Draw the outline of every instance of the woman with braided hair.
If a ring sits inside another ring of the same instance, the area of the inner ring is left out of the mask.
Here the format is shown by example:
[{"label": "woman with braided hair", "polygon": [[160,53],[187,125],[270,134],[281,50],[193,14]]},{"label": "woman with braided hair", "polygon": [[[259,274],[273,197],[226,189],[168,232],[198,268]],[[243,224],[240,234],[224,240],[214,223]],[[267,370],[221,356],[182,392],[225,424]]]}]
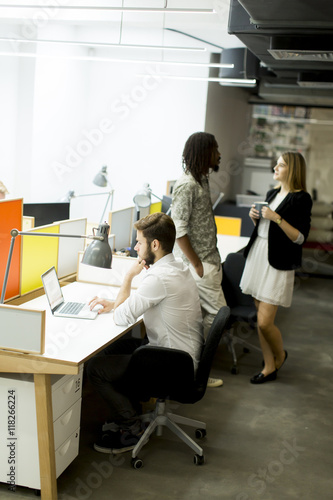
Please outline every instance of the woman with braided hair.
[{"label": "woman with braided hair", "polygon": [[[206,336],[218,310],[226,303],[221,287],[222,275],[221,258],[217,246],[217,233],[210,195],[208,179],[209,172],[219,170],[220,155],[217,142],[213,134],[203,132],[198,132],[191,135],[186,142],[183,152],[183,174],[177,181],[174,187],[171,211],[176,228],[176,236],[175,255],[188,264],[198,287],[203,318],[204,332]],[[221,379],[208,378],[208,387],[217,387],[223,384]]]}]

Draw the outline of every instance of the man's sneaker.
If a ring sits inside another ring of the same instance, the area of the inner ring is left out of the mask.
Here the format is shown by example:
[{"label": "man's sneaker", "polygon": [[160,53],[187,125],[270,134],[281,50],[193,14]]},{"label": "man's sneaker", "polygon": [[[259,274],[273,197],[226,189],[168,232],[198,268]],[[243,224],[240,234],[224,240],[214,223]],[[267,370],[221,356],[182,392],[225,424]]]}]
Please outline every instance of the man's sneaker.
[{"label": "man's sneaker", "polygon": [[121,432],[116,434],[117,438],[117,439],[112,449],[112,453],[114,454],[118,454],[132,450],[133,450],[136,445],[140,440],[144,432],[145,431],[140,431],[140,433],[138,434],[133,434],[129,431],[119,431]]},{"label": "man's sneaker", "polygon": [[[112,452],[112,448],[115,440],[115,432],[107,430],[103,432],[102,432],[94,444],[94,449],[99,452],[104,453],[110,453]],[[121,431],[117,431],[118,434]]]},{"label": "man's sneaker", "polygon": [[94,444],[94,449],[99,452],[104,453],[110,453],[117,454],[129,451],[133,449],[136,445],[142,436],[143,432],[137,435],[135,435],[128,431],[119,430],[118,432],[108,431],[104,432],[100,437]]},{"label": "man's sneaker", "polygon": [[120,426],[114,422],[106,421],[105,422],[102,426],[102,431],[104,432],[109,431],[116,432],[120,430]]},{"label": "man's sneaker", "polygon": [[223,385],[223,381],[222,379],[218,379],[210,377],[208,378],[207,387],[218,387]]}]

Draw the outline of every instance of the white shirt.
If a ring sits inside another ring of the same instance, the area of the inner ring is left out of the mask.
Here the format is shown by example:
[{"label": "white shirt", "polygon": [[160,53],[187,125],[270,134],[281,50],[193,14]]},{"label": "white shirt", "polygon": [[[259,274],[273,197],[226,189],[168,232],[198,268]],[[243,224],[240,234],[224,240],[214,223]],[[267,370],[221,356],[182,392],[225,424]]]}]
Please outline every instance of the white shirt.
[{"label": "white shirt", "polygon": [[146,271],[146,275],[136,290],[132,292],[129,298],[114,311],[114,322],[119,325],[125,325],[133,323],[143,314],[143,318],[150,345],[153,345],[184,350],[190,354],[193,360],[195,370],[197,367],[203,342],[202,319],[199,296],[196,284],[187,266],[181,261],[176,260],[172,254],[168,254],[156,262]]}]

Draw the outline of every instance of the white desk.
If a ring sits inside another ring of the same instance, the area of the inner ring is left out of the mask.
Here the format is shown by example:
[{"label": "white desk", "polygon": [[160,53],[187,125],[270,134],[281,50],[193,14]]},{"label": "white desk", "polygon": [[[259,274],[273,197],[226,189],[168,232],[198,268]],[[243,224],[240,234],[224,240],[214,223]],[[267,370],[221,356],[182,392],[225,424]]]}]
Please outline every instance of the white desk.
[{"label": "white desk", "polygon": [[217,244],[221,257],[221,261],[224,262],[228,254],[231,253],[237,252],[246,246],[250,238],[243,236],[237,236],[225,235],[217,234],[217,240],[218,240]]},{"label": "white desk", "polygon": [[[25,308],[46,310],[46,330],[45,353],[42,355],[18,353],[0,350],[0,372],[7,373],[34,374],[36,408],[39,457],[42,500],[57,500],[57,489],[55,459],[51,379],[51,374],[68,375],[75,375],[79,373],[80,365],[120,337],[134,326],[122,327],[114,325],[112,314],[104,314],[99,316],[94,320],[89,320],[66,318],[55,318],[51,313],[45,295],[24,304]],[[112,298],[117,292],[119,288],[101,285],[87,284],[75,282],[63,288],[64,298],[78,301],[98,295],[107,298]],[[140,320],[135,324],[140,324]]]}]

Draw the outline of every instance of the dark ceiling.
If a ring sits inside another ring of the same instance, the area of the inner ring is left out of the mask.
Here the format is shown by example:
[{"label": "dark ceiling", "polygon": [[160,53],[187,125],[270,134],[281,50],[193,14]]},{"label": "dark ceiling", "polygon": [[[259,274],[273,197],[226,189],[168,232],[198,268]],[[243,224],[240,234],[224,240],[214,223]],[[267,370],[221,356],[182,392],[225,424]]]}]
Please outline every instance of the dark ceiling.
[{"label": "dark ceiling", "polygon": [[289,104],[325,107],[333,107],[333,2],[329,0],[231,0],[229,17],[228,32],[238,37],[244,44],[260,61],[258,76],[258,85],[251,99],[252,102],[265,102],[275,104]]}]

